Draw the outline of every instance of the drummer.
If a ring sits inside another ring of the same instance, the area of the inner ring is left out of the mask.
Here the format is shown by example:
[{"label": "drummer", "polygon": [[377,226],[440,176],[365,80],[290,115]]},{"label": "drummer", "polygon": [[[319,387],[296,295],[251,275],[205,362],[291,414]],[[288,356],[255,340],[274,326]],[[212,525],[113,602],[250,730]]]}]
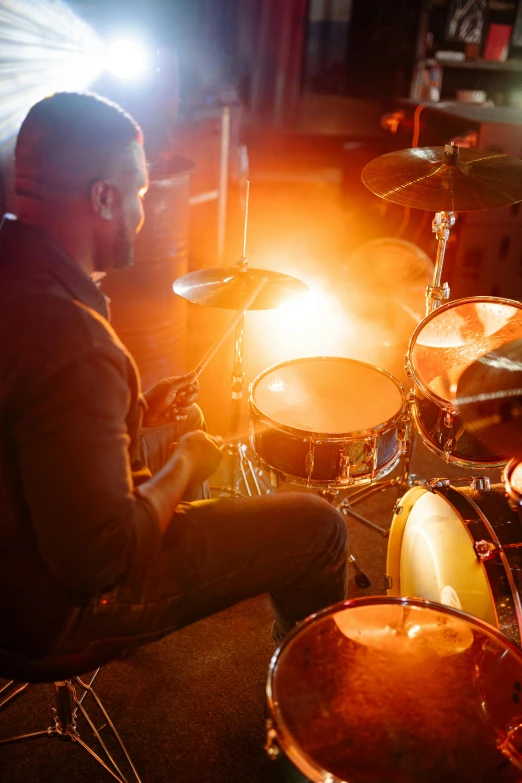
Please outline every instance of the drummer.
[{"label": "drummer", "polygon": [[248,597],[269,593],[275,614],[273,635],[277,644],[300,619],[347,596],[347,531],[340,513],[320,498],[303,492],[252,498],[204,499],[203,484],[219,465],[222,456],[219,441],[206,433],[196,400],[197,386],[192,375],[164,380],[141,395],[139,377],[134,362],[109,325],[106,301],[95,282],[109,270],[132,264],[134,236],[143,223],[142,201],[148,186],[141,131],[133,119],[118,106],[91,94],[57,93],[34,105],[22,124],[16,144],[15,181],[17,216],[6,215],[0,228],[2,414],[0,512],[0,648],[38,659],[60,652],[83,652],[94,643],[107,659],[130,647],[144,644]]}]

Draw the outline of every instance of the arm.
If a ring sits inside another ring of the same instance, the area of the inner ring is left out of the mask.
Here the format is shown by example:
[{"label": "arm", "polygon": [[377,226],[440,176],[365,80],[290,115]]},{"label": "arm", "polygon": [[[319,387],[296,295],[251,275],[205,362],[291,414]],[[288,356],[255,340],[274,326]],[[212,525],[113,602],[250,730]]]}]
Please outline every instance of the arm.
[{"label": "arm", "polygon": [[154,509],[160,528],[164,532],[168,526],[176,509],[190,483],[201,483],[216,470],[222,458],[221,445],[218,439],[214,438],[201,430],[194,430],[186,433],[182,436],[172,456],[154,476],[137,488],[137,493],[147,500]]}]

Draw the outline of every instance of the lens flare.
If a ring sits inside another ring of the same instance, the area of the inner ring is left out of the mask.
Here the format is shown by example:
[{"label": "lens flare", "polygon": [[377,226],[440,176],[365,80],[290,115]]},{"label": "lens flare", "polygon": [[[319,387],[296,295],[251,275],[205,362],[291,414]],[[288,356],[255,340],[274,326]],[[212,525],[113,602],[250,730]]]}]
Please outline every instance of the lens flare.
[{"label": "lens flare", "polygon": [[88,24],[75,15],[69,6],[59,0],[14,0],[0,5],[0,143],[5,141],[17,131],[22,119],[33,104],[53,92],[84,89],[95,80],[104,67],[105,45]]}]

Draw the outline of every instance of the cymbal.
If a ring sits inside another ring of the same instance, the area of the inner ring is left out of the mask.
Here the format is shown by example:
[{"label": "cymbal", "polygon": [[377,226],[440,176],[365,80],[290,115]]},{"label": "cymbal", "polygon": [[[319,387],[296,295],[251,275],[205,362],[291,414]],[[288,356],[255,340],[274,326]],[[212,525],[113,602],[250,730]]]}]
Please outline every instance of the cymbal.
[{"label": "cymbal", "polygon": [[276,272],[257,268],[233,266],[229,267],[208,268],[188,273],[177,279],[173,286],[174,292],[193,303],[227,309],[240,310],[259,285],[263,278],[267,278],[267,282],[249,309],[259,310],[276,308],[292,296],[306,292],[309,288],[306,284],[296,278]]},{"label": "cymbal", "polygon": [[522,161],[497,152],[456,147],[451,145],[436,147],[415,148],[397,151],[380,156],[366,165],[362,172],[362,181],[376,195],[388,201],[406,206],[435,212],[444,211],[477,211],[506,206],[522,200]]},{"label": "cymbal", "polygon": [[498,348],[474,361],[462,374],[458,383],[455,403],[460,411],[466,429],[503,457],[522,459],[522,339],[517,339]]}]

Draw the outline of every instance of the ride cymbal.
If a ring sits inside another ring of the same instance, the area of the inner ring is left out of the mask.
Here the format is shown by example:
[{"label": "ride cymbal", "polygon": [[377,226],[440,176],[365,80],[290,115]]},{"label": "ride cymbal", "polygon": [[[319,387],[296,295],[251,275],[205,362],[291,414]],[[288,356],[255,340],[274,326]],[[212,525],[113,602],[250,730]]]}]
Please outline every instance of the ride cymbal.
[{"label": "ride cymbal", "polygon": [[296,278],[269,270],[247,267],[232,267],[209,268],[187,273],[176,280],[173,286],[175,293],[193,303],[227,309],[240,310],[252,295],[265,277],[266,283],[249,308],[256,310],[276,308],[291,296],[308,291],[308,286]]},{"label": "ride cymbal", "polygon": [[479,358],[464,371],[458,383],[455,403],[460,411],[466,429],[504,457],[522,459],[522,339],[518,339],[502,346]]},{"label": "ride cymbal", "polygon": [[405,149],[382,155],[367,164],[362,173],[362,182],[376,195],[390,202],[433,212],[448,211],[475,211],[507,206],[522,200],[522,161],[497,152],[456,147],[452,144],[447,146]]}]

